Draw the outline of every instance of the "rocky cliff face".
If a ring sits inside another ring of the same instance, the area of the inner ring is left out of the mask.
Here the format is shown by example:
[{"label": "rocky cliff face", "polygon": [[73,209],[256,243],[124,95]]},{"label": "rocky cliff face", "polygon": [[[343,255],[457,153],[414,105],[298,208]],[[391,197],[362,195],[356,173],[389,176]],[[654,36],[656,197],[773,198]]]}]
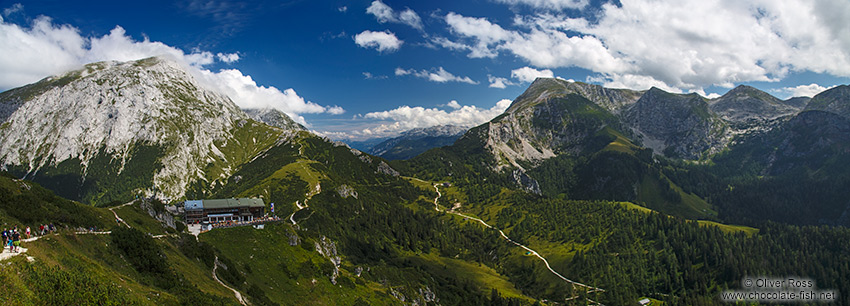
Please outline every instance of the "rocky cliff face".
[{"label": "rocky cliff face", "polygon": [[253,119],[259,122],[262,122],[268,125],[281,128],[287,130],[306,130],[305,127],[291,119],[288,115],[276,109],[270,108],[264,108],[262,109],[244,109],[244,112]]},{"label": "rocky cliff face", "polygon": [[706,154],[714,153],[722,147],[727,141],[725,135],[727,131],[725,122],[709,110],[707,100],[696,94],[681,95],[668,93],[654,87],[648,91],[628,110],[624,114],[623,118],[627,124],[641,135],[644,146],[649,147],[668,156],[675,156],[687,159],[698,159]]},{"label": "rocky cliff face", "polygon": [[[132,182],[122,187],[137,195],[155,195],[161,198],[180,198],[194,181],[212,181],[227,177],[236,167],[276,138],[282,132],[253,121],[227,97],[206,88],[178,63],[160,58],[149,58],[130,62],[102,62],[86,65],[83,69],[44,79],[34,84],[4,92],[0,97],[5,119],[0,127],[0,161],[4,167],[37,180],[45,175],[70,176],[81,186],[100,180],[104,185],[108,183],[103,176],[119,176],[125,173]],[[98,186],[89,186],[93,189],[71,198],[97,201]]]}]

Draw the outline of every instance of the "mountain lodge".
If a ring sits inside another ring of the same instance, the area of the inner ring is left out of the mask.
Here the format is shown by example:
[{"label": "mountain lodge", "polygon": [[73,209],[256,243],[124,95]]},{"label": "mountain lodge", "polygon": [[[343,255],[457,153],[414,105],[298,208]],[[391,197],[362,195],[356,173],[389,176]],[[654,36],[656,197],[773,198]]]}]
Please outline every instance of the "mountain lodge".
[{"label": "mountain lodge", "polygon": [[213,222],[233,221],[248,222],[263,217],[265,213],[265,205],[262,199],[254,198],[232,198],[228,199],[216,199],[194,200],[188,200],[184,202],[184,212],[185,222],[188,224],[200,223],[204,221]]}]

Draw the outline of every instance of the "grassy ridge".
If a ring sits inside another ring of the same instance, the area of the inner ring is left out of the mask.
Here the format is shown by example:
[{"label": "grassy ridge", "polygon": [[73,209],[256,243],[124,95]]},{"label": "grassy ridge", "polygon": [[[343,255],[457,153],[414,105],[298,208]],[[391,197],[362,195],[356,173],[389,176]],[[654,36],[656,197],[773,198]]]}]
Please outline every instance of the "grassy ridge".
[{"label": "grassy ridge", "polygon": [[29,226],[35,230],[41,224],[54,223],[58,226],[81,227],[87,228],[94,226],[101,228],[108,228],[115,225],[114,217],[108,210],[85,205],[56,196],[50,191],[31,181],[17,179],[2,171],[0,175],[0,220],[6,228],[16,225],[22,229]]},{"label": "grassy ridge", "polygon": [[724,224],[712,221],[706,220],[697,220],[698,223],[703,226],[716,226],[722,231],[726,233],[732,233],[732,234],[741,232],[746,234],[747,236],[751,236],[759,233],[759,229],[741,225],[734,225]]}]

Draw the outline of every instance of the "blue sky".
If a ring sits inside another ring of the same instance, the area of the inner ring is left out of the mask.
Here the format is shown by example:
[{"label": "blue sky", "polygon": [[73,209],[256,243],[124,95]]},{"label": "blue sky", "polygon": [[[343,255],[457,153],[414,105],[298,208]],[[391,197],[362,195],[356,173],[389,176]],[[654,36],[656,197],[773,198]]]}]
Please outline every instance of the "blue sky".
[{"label": "blue sky", "polygon": [[692,0],[674,1],[633,0],[610,3],[604,1],[553,0],[387,1],[144,1],[44,1],[0,2],[3,17],[0,34],[0,90],[10,89],[96,60],[125,60],[168,53],[196,68],[199,75],[218,85],[241,107],[277,107],[321,134],[336,139],[391,136],[408,129],[439,124],[478,125],[498,114],[537,76],[553,76],[608,86],[643,90],[653,86],[675,92],[695,92],[712,97],[740,84],[749,84],[782,98],[798,95],[811,95],[831,86],[848,83],[850,68],[850,3],[845,0],[717,1]]}]

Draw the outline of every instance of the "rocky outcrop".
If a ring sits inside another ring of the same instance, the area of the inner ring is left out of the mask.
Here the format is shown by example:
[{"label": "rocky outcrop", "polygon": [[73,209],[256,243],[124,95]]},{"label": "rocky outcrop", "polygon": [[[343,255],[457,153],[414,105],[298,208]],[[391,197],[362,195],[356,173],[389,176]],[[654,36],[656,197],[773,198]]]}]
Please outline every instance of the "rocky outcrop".
[{"label": "rocky outcrop", "polygon": [[331,276],[330,274],[330,279],[333,284],[337,284],[336,280],[339,275],[339,267],[341,263],[341,257],[337,250],[336,244],[332,241],[326,237],[322,236],[320,240],[315,243],[315,248],[317,252],[327,259],[333,264],[334,268]]},{"label": "rocky outcrop", "polygon": [[540,195],[542,193],[538,182],[529,176],[521,169],[517,169],[512,172],[512,178],[517,185],[520,186],[527,192]]},{"label": "rocky outcrop", "polygon": [[353,198],[357,199],[358,195],[356,191],[351,187],[347,185],[343,184],[337,188],[337,193],[343,198],[353,197]]},{"label": "rocky outcrop", "polygon": [[401,174],[396,170],[394,169],[388,164],[382,160],[381,160],[377,167],[376,173],[380,173],[392,176],[397,177]]}]

